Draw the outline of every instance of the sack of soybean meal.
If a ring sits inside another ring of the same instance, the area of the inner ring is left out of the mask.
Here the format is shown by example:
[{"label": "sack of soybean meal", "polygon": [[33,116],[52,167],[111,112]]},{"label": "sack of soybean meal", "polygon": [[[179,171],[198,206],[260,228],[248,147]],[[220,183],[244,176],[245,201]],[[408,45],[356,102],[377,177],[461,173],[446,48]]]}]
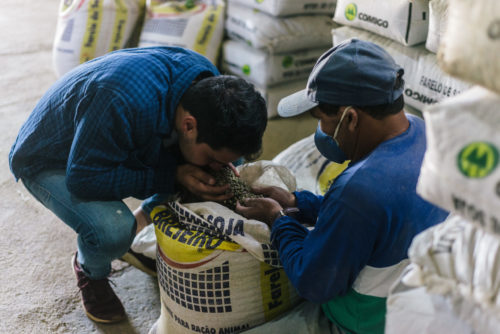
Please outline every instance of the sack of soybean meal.
[{"label": "sack of soybean meal", "polygon": [[53,65],[57,75],[60,76],[82,63],[112,51],[127,47],[130,38],[144,14],[144,0],[60,0],[59,13],[53,48]]},{"label": "sack of soybean meal", "polygon": [[429,28],[426,43],[425,45],[428,50],[437,54],[440,43],[441,37],[444,33],[447,21],[448,13],[448,4],[449,0],[429,0]]},{"label": "sack of soybean meal", "polygon": [[222,0],[187,0],[183,1],[169,0],[148,0],[147,5],[147,12],[143,28],[141,32],[139,43],[139,47],[156,46],[178,46],[193,50],[207,57],[212,63],[216,64],[223,37],[224,29],[224,18],[225,2]]},{"label": "sack of soybean meal", "polygon": [[161,300],[161,314],[155,326],[156,333],[237,333],[261,324],[282,314],[300,302],[299,297],[280,266],[277,251],[271,247],[269,226],[261,222],[246,219],[220,204],[209,202],[183,204],[172,202],[165,206],[156,207],[151,213],[157,238],[157,269]]},{"label": "sack of soybean meal", "polygon": [[[430,324],[429,328],[435,328],[435,323],[440,323],[445,332],[457,332],[449,328],[458,325],[467,333],[495,333],[500,325],[500,299],[498,292],[500,285],[500,278],[497,273],[500,265],[500,239],[496,236],[488,233],[470,223],[458,215],[451,215],[446,221],[424,231],[415,237],[409,250],[411,264],[403,275],[398,284],[392,287],[388,300],[387,329],[401,329],[402,313],[413,314],[415,326],[420,325],[426,321]],[[406,303],[401,303],[403,289],[401,285],[414,288],[425,287],[424,298]],[[388,332],[394,333],[402,331],[393,330]],[[410,333],[418,333],[410,328]]]},{"label": "sack of soybean meal", "polygon": [[500,114],[497,109],[500,104],[500,96],[484,88],[477,86],[459,95],[441,102],[424,110],[424,118],[426,122],[427,149],[424,158],[417,186],[417,192],[425,199],[445,209],[458,214],[468,220],[477,224],[491,233],[500,234],[500,166],[499,162],[500,142]]},{"label": "sack of soybean meal", "polygon": [[387,0],[383,1],[361,0],[354,1],[350,0],[338,0],[333,20],[340,24],[360,28],[377,34],[386,37],[404,45],[413,45],[425,42],[427,36],[428,26],[428,0]]},{"label": "sack of soybean meal", "polygon": [[245,78],[259,86],[266,87],[294,80],[307,79],[313,68],[317,60],[328,48],[311,49],[275,54],[271,54],[266,50],[253,48],[240,41],[228,40],[223,44],[223,59],[222,64],[223,70]]},{"label": "sack of soybean meal", "polygon": [[237,3],[245,6],[250,7],[274,16],[302,15],[307,14],[324,14],[333,15],[335,8],[336,0],[258,0],[251,1],[247,0],[228,0],[228,3]]},{"label": "sack of soybean meal", "polygon": [[356,37],[357,38],[373,42],[384,48],[404,70],[405,90],[405,103],[421,111],[427,106],[456,95],[472,87],[470,83],[458,79],[446,73],[438,66],[436,55],[427,50],[423,44],[418,46],[406,47],[398,43],[391,40],[370,32],[350,27],[343,27],[332,30],[334,46],[344,40]]},{"label": "sack of soybean meal", "polygon": [[293,173],[296,179],[298,190],[306,190],[319,195],[324,195],[336,177],[347,167],[348,161],[342,164],[338,164],[330,161],[323,157],[316,147],[314,141],[314,133],[308,137],[304,138],[293,144],[276,156],[272,161],[277,164],[285,167]]},{"label": "sack of soybean meal", "polygon": [[413,276],[421,269],[416,264],[410,264],[405,270],[399,279],[392,287],[386,303],[387,307],[385,330],[385,334],[398,334],[403,333],[410,334],[433,333],[449,333],[464,334],[487,333],[485,332],[476,332],[471,325],[466,322],[453,311],[452,306],[458,305],[469,314],[481,312],[481,308],[461,297],[456,297],[452,298],[438,294],[430,293],[422,282],[412,282]]},{"label": "sack of soybean meal", "polygon": [[280,18],[240,5],[229,3],[227,10],[227,16],[225,26],[226,33],[230,39],[242,41],[252,47],[259,49],[265,49],[270,53],[278,53],[294,51],[304,49],[331,47],[331,37],[330,32],[333,27],[337,26],[328,15],[304,15]]},{"label": "sack of soybean meal", "polygon": [[441,44],[438,54],[438,60],[441,67],[448,73],[462,79],[485,87],[500,93],[500,63],[499,59],[500,49],[500,1],[484,0],[455,0],[449,2],[448,17],[445,32],[441,40]]}]

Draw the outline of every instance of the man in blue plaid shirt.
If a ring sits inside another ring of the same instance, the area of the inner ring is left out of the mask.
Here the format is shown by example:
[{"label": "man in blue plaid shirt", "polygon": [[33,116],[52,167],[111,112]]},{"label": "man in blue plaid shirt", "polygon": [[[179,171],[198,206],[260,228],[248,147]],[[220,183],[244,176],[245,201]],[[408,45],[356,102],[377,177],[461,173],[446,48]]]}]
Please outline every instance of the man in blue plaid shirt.
[{"label": "man in blue plaid shirt", "polygon": [[[59,79],[41,99],[21,129],[9,155],[10,167],[17,180],[21,179],[32,195],[78,233],[78,250],[72,260],[86,313],[94,321],[109,323],[119,321],[125,317],[123,306],[109,285],[107,278],[111,268],[110,262],[127,252],[136,233],[138,221],[143,221],[153,206],[168,195],[176,192],[176,185],[181,185],[205,200],[221,201],[229,198],[228,186],[215,186],[215,180],[203,167],[217,170],[246,155],[254,154],[260,150],[267,119],[265,102],[252,85],[240,78],[219,75],[218,69],[200,54],[181,48],[152,47],[116,51],[82,64]],[[122,200],[128,197],[146,199],[134,215]]]}]

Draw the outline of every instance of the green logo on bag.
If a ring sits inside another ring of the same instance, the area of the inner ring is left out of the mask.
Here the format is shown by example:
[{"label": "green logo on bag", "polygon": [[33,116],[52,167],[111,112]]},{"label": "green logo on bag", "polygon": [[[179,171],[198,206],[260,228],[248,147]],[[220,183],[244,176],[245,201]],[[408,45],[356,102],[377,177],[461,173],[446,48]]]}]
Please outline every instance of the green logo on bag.
[{"label": "green logo on bag", "polygon": [[293,63],[293,57],[291,56],[285,56],[282,61],[282,65],[285,69],[286,68],[290,67]]},{"label": "green logo on bag", "polygon": [[261,3],[265,0],[254,0],[258,3]]},{"label": "green logo on bag", "polygon": [[250,68],[250,66],[248,65],[243,65],[242,70],[242,71],[245,75],[249,75],[251,71]]},{"label": "green logo on bag", "polygon": [[483,178],[490,174],[496,167],[498,163],[499,154],[497,148],[489,142],[472,142],[463,148],[458,155],[457,162],[459,170],[468,178]]},{"label": "green logo on bag", "polygon": [[345,9],[345,16],[347,20],[352,21],[356,18],[357,12],[357,6],[353,3],[349,4],[348,4]]}]

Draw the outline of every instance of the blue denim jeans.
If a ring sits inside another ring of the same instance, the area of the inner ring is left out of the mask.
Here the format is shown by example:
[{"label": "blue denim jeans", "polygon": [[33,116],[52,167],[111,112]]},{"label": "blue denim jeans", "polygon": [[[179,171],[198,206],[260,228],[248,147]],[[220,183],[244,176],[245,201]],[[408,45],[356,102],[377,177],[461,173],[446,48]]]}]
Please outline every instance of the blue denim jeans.
[{"label": "blue denim jeans", "polygon": [[71,194],[66,187],[64,170],[51,170],[42,172],[33,177],[21,179],[25,186],[34,197],[55,214],[78,234],[78,261],[87,276],[93,279],[102,279],[109,275],[111,268],[111,261],[125,254],[132,243],[136,230],[136,222],[133,214],[123,201],[94,201],[81,199]]}]

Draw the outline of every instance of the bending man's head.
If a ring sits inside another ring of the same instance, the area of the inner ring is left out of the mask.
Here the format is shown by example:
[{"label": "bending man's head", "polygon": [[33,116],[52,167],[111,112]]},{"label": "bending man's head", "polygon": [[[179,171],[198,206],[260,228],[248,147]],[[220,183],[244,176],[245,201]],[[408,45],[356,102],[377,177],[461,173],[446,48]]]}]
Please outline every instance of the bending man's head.
[{"label": "bending man's head", "polygon": [[206,143],[213,150],[225,149],[242,156],[252,156],[261,150],[263,134],[267,124],[267,108],[263,98],[250,83],[243,79],[233,76],[224,75],[205,78],[192,85],[183,96],[180,103],[182,109],[196,119],[196,144]]}]

